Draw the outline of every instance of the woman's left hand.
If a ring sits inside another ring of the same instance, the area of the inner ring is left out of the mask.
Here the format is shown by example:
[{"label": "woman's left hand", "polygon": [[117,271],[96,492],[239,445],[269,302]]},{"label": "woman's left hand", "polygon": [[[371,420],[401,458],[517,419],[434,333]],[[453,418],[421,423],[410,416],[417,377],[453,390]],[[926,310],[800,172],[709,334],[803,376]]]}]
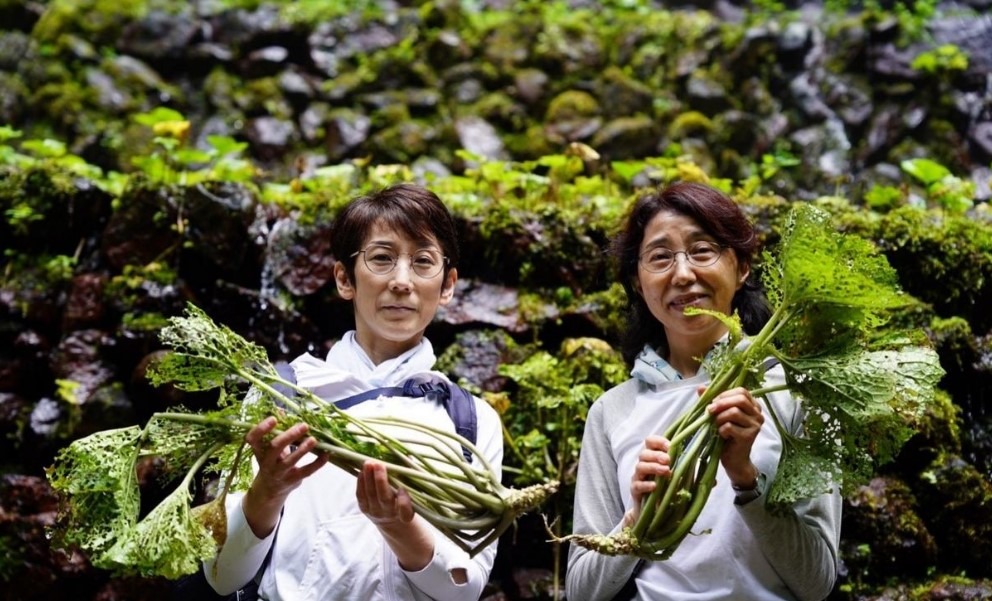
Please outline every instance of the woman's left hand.
[{"label": "woman's left hand", "polygon": [[[411,497],[405,490],[394,487],[389,483],[387,469],[382,462],[367,459],[357,477],[357,502],[360,509],[378,529],[387,544],[392,550],[402,568],[409,571],[419,571],[428,565],[434,556],[434,537],[423,519],[416,519]],[[462,569],[456,569],[451,572],[452,579],[459,585],[467,581],[467,576]]]},{"label": "woman's left hand", "polygon": [[408,523],[414,519],[414,512],[411,499],[406,491],[394,487],[389,483],[387,470],[385,465],[377,461],[371,460],[365,462],[361,471],[357,478],[357,501],[360,509],[373,523],[380,527]]},{"label": "woman's left hand", "polygon": [[[721,458],[721,462],[733,485],[744,487],[749,487],[756,481],[759,473],[757,468],[752,462],[750,456],[751,449],[764,422],[761,406],[746,388],[735,388],[726,391],[714,398],[707,409],[714,418],[718,433],[725,440]],[[706,387],[700,387],[700,395]]]}]

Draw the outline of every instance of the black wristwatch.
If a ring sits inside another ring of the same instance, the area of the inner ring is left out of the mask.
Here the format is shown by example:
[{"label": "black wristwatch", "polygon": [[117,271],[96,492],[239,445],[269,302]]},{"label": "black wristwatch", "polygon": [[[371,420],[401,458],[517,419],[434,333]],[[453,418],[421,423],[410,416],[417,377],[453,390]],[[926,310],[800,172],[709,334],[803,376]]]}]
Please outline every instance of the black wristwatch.
[{"label": "black wristwatch", "polygon": [[731,485],[735,493],[734,505],[745,505],[758,498],[764,493],[766,478],[765,474],[759,472],[754,484],[748,487],[743,487]]}]

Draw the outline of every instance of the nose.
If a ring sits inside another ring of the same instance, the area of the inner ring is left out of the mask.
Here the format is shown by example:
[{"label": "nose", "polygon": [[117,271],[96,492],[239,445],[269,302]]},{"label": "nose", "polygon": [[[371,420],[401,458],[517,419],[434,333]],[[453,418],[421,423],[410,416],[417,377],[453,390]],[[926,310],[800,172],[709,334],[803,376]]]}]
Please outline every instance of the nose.
[{"label": "nose", "polygon": [[395,266],[391,273],[390,285],[395,289],[400,289],[404,290],[409,289],[411,285],[412,265],[411,259],[401,256],[398,258]]},{"label": "nose", "polygon": [[671,269],[672,271],[672,281],[677,284],[692,283],[695,279],[695,272],[692,265],[688,259],[688,254],[684,251],[679,251],[674,254],[674,264]]}]

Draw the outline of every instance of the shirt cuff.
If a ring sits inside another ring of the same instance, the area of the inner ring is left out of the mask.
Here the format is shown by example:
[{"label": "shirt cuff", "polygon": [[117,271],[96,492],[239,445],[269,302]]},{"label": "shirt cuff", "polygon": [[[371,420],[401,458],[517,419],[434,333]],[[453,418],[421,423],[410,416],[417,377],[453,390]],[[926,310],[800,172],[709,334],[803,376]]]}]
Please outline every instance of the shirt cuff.
[{"label": "shirt cuff", "polygon": [[754,488],[749,490],[736,490],[734,500],[734,504],[740,506],[746,505],[762,496],[766,487],[766,478],[765,474],[759,472]]},{"label": "shirt cuff", "polygon": [[[452,590],[469,586],[472,574],[472,562],[466,553],[456,548],[447,548],[443,541],[437,541],[432,559],[425,567],[417,571],[402,570],[408,580],[418,589],[432,598],[443,598],[450,597]],[[462,584],[454,583],[451,571],[457,569],[464,569],[467,580]]]}]

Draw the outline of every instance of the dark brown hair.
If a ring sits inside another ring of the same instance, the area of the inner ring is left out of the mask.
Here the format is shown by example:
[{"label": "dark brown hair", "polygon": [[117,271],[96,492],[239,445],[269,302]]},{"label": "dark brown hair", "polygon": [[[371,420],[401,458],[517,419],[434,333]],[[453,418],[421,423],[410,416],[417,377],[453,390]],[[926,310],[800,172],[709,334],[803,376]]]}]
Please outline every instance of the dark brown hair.
[{"label": "dark brown hair", "polygon": [[336,260],[344,262],[350,281],[354,282],[355,252],[361,249],[368,235],[377,224],[401,232],[415,241],[426,244],[435,238],[443,255],[447,258],[443,275],[447,276],[449,270],[457,265],[459,253],[455,223],[449,211],[435,193],[421,186],[412,184],[397,184],[354,199],[337,215],[331,229],[331,250]]},{"label": "dark brown hair", "polygon": [[[663,356],[667,356],[668,344],[663,325],[653,316],[644,300],[634,287],[638,273],[638,258],[646,227],[658,212],[669,211],[691,218],[718,243],[733,250],[740,265],[751,265],[759,243],[752,224],[733,200],[719,190],[699,183],[679,182],[640,196],[632,206],[618,235],[614,238],[611,250],[618,265],[619,275],[629,303],[629,317],[621,344],[621,352],[630,365],[646,344],[652,346]],[[748,334],[755,334],[770,318],[770,308],[753,269],[747,280],[732,300],[732,310],[737,311]]]}]

